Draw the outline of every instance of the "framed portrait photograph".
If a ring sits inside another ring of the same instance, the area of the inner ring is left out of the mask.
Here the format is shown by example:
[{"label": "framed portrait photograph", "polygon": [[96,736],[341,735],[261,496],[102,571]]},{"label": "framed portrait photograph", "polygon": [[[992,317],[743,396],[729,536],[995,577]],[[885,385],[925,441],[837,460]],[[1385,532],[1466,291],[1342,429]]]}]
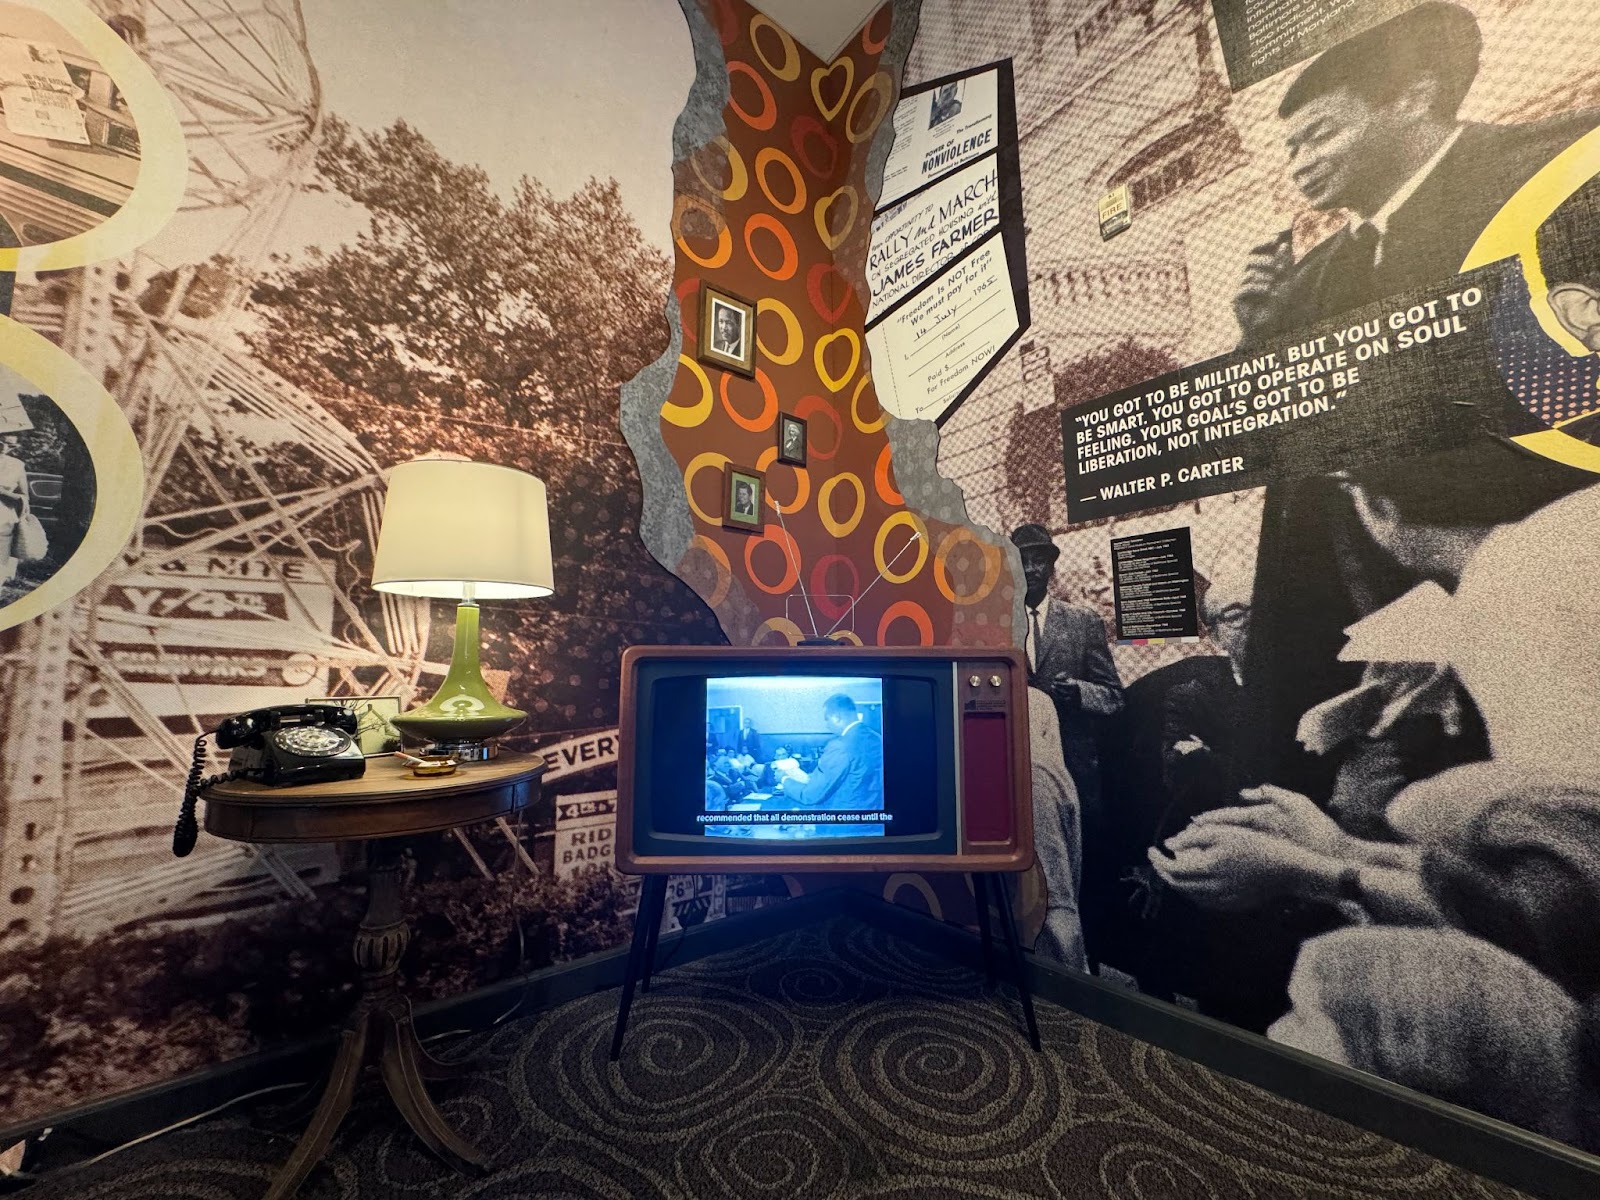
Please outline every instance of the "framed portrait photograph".
[{"label": "framed portrait photograph", "polygon": [[765,485],[764,472],[728,464],[724,468],[724,508],[723,525],[727,528],[760,534],[764,524],[762,513]]},{"label": "framed portrait photograph", "polygon": [[364,757],[376,757],[389,754],[401,748],[401,737],[391,720],[402,712],[400,697],[334,697],[330,698],[307,698],[307,703],[345,708],[355,713],[357,718],[356,744]]},{"label": "framed portrait photograph", "polygon": [[777,461],[790,465],[805,466],[807,450],[807,423],[805,419],[785,413],[779,415],[778,428],[778,446]]},{"label": "framed portrait photograph", "polygon": [[745,375],[753,375],[755,367],[755,308],[754,303],[706,284],[702,284],[698,350],[698,359]]}]

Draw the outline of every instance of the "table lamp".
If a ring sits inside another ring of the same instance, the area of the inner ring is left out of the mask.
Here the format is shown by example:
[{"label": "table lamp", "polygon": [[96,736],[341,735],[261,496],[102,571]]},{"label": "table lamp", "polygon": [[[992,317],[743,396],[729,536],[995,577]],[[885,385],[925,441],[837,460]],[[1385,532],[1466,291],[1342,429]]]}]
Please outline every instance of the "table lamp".
[{"label": "table lamp", "polygon": [[525,472],[501,466],[454,459],[421,459],[398,465],[391,473],[373,569],[373,587],[394,594],[458,600],[453,656],[445,679],[430,701],[392,720],[409,739],[428,741],[430,752],[447,753],[465,761],[494,758],[496,738],[522,722],[527,714],[496,701],[482,677],[479,664],[479,601],[542,597],[554,592],[545,483]]}]

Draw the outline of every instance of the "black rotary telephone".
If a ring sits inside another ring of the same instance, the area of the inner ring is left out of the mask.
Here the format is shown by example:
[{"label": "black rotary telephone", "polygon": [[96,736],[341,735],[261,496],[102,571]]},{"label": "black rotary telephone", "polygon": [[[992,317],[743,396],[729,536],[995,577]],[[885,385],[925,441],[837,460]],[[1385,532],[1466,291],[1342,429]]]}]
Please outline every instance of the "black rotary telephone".
[{"label": "black rotary telephone", "polygon": [[[192,852],[198,836],[196,809],[199,793],[208,787],[239,778],[255,779],[268,786],[284,786],[358,778],[364,774],[365,760],[355,740],[359,719],[354,711],[333,705],[305,705],[255,710],[226,719],[212,735],[201,735],[195,743],[193,760],[173,838],[173,853],[181,858]],[[203,778],[207,736],[214,736],[218,748],[233,750],[226,773]]]}]

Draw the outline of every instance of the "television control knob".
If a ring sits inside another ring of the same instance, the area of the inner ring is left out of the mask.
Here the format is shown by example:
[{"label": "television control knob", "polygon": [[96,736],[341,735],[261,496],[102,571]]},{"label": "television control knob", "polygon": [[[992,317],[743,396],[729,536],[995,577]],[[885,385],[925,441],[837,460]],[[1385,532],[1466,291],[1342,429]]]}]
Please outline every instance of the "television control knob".
[{"label": "television control knob", "polygon": [[997,688],[1002,686],[1003,681],[1002,677],[997,674],[991,676],[989,680],[990,686]]},{"label": "television control knob", "polygon": [[981,682],[980,677],[976,675],[969,676],[969,686],[973,688],[977,688],[981,686]]}]

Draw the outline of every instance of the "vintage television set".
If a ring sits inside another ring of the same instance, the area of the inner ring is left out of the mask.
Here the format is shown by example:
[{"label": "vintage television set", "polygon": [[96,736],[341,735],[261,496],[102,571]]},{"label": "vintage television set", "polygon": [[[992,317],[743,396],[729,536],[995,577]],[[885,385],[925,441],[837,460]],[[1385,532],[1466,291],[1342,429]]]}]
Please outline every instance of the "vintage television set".
[{"label": "vintage television set", "polygon": [[803,647],[633,647],[623,654],[616,862],[627,873],[910,871],[1017,872],[1033,863],[1026,666],[1013,649]]}]

